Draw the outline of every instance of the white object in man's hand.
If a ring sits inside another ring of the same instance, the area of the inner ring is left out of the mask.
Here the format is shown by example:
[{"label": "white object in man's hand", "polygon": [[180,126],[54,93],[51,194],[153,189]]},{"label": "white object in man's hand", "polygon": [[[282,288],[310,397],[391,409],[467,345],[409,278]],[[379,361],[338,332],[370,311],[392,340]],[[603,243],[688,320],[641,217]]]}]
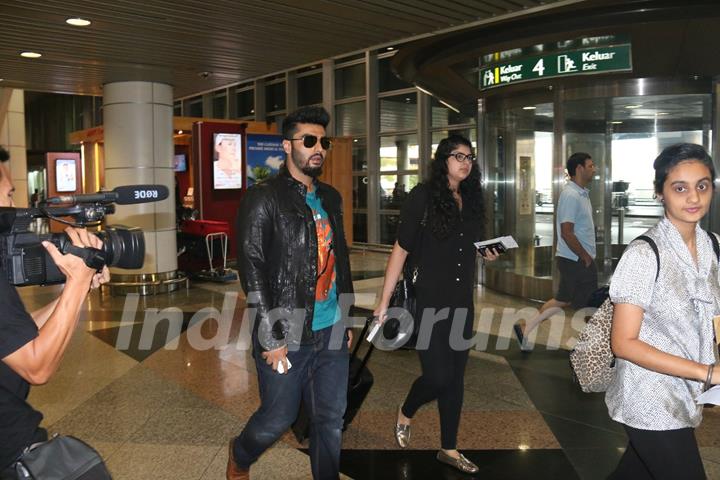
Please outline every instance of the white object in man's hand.
[{"label": "white object in man's hand", "polygon": [[[278,363],[277,372],[281,374],[282,374],[286,373],[284,365],[284,363],[282,361]],[[289,359],[286,358],[287,368],[288,372],[292,365]]]},{"label": "white object in man's hand", "polygon": [[276,371],[282,373],[288,371],[283,367],[283,372],[280,372],[279,366],[285,362],[289,364],[289,360],[287,358],[287,347],[285,346],[274,350],[270,350],[262,353],[261,356],[265,359],[266,363],[272,367]]}]

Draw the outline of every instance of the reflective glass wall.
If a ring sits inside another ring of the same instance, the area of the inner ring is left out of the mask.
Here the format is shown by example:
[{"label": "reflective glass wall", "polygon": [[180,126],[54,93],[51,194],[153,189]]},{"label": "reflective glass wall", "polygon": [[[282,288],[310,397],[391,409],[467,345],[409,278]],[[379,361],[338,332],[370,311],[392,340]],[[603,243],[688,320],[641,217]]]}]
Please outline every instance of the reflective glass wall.
[{"label": "reflective glass wall", "polygon": [[486,284],[507,292],[538,299],[549,299],[553,291],[555,230],[554,211],[558,197],[567,182],[564,163],[573,152],[587,152],[592,156],[597,168],[596,177],[590,186],[590,197],[593,207],[598,255],[597,260],[602,282],[608,280],[625,245],[657,223],[664,213],[654,196],[653,181],[653,161],[663,148],[679,142],[698,143],[712,151],[712,98],[710,82],[682,83],[631,80],[614,84],[609,88],[582,88],[528,96],[525,101],[520,96],[490,104],[482,118],[485,142],[484,148],[488,198],[492,205],[489,219],[496,235],[512,234],[521,247],[487,267]]},{"label": "reflective glass wall", "polygon": [[512,235],[521,247],[501,257],[492,267],[497,271],[505,271],[528,277],[542,277],[551,275],[554,209],[552,177],[554,111],[552,103],[530,103],[489,111],[484,120],[486,126],[484,152],[486,177],[487,209],[493,235]]},{"label": "reflective glass wall", "polygon": [[[422,180],[437,145],[442,138],[455,133],[468,137],[477,147],[476,119],[474,115],[462,114],[397,77],[391,69],[395,48],[386,48],[344,56],[233,85],[206,94],[175,100],[174,115],[274,122],[279,124],[288,112],[299,106],[322,105],[332,114],[332,122],[328,130],[333,136],[348,136],[353,138],[352,164],[353,186],[352,208],[354,241],[358,244],[378,244],[391,245],[395,240],[400,209],[409,191]],[[477,67],[472,64],[464,75],[477,84]]]}]

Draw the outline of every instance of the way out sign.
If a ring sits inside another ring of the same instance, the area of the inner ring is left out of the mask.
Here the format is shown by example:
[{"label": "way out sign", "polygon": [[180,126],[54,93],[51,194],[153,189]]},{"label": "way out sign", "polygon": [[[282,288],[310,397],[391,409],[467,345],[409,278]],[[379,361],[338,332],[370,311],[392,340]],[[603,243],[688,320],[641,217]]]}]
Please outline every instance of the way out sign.
[{"label": "way out sign", "polygon": [[527,57],[514,62],[508,62],[480,69],[480,89],[484,90],[516,83],[570,75],[594,74],[599,73],[632,71],[631,45],[627,44],[607,47],[601,47],[555,53],[541,56]]}]

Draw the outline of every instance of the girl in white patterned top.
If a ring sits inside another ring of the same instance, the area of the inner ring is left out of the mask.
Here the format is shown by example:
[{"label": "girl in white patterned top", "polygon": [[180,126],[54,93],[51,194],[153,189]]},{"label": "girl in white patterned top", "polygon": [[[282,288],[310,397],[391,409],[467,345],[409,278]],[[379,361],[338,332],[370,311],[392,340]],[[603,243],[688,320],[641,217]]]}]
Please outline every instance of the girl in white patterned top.
[{"label": "girl in white patterned top", "polygon": [[713,370],[716,359],[713,317],[719,313],[718,263],[710,236],[698,224],[708,211],[713,194],[715,173],[711,158],[701,145],[679,144],[664,149],[655,161],[655,194],[664,205],[665,217],[646,233],[658,246],[660,271],[654,251],[647,242],[632,242],[620,260],[610,286],[610,297],[615,305],[611,341],[617,360],[616,376],[605,396],[610,416],[624,426],[629,438],[629,444],[611,479],[706,479],[694,432],[702,418],[702,408],[694,400],[710,384],[720,383],[720,368]]}]

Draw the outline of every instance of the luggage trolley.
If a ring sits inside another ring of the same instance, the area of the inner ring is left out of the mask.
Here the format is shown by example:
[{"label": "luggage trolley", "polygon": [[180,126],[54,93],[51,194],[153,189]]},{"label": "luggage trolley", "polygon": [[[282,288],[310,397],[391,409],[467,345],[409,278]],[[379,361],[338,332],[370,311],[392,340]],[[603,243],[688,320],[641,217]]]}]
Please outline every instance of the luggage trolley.
[{"label": "luggage trolley", "polygon": [[[237,271],[227,268],[227,250],[228,236],[226,232],[213,232],[205,235],[205,242],[209,263],[209,270],[204,270],[198,273],[198,278],[218,282],[233,282],[239,279]],[[213,264],[214,254],[214,240],[219,239],[222,258],[222,269],[215,269]]]},{"label": "luggage trolley", "polygon": [[[195,258],[199,260],[204,254],[210,269],[200,269],[196,262],[187,262],[191,267],[190,276],[196,280],[219,282],[233,282],[239,279],[237,271],[227,268],[227,248],[229,228],[228,222],[205,220],[187,220],[182,223],[182,232],[190,247],[188,253],[194,253]],[[216,268],[214,264],[216,247],[215,242],[219,243],[220,254],[222,258],[222,267]],[[204,250],[202,245],[204,242]]]}]

